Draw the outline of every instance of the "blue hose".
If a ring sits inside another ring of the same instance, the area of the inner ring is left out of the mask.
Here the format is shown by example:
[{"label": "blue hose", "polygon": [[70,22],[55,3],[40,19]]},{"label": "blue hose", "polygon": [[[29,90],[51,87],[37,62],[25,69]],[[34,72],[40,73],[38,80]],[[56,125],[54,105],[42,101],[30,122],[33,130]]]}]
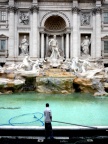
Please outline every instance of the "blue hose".
[{"label": "blue hose", "polygon": [[[30,113],[24,114],[17,116],[13,117],[8,120],[8,124],[1,124],[0,126],[10,125],[13,126],[20,124],[21,125],[28,124],[36,122],[40,122],[42,126],[44,126],[44,122],[41,120],[43,117],[43,113],[37,112],[33,113]],[[32,118],[35,118],[35,120],[27,122],[28,121],[22,122],[17,122],[15,123],[11,121],[13,120],[15,120],[13,119],[25,116],[31,115],[31,114],[35,116]],[[39,114],[40,116],[40,118],[39,118],[35,115]]]}]

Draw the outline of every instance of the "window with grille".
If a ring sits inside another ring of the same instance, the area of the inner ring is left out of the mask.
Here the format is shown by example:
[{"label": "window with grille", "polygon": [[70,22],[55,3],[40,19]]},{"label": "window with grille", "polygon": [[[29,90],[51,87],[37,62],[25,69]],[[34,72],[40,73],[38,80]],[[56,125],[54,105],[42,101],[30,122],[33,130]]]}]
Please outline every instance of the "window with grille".
[{"label": "window with grille", "polygon": [[108,53],[108,41],[104,41],[104,53]]},{"label": "window with grille", "polygon": [[4,11],[0,11],[0,21],[6,21],[6,12]]},{"label": "window with grille", "polygon": [[6,47],[6,40],[0,40],[0,51],[5,51]]},{"label": "window with grille", "polygon": [[105,12],[104,15],[104,24],[108,24],[108,12]]}]

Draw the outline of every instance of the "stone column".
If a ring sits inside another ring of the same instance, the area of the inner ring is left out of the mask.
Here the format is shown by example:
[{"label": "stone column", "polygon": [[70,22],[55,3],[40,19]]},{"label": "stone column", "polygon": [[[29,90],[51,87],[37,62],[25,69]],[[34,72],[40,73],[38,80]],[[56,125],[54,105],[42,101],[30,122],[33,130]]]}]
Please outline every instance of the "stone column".
[{"label": "stone column", "polygon": [[96,58],[100,58],[101,56],[101,9],[102,8],[98,7],[94,10],[96,10]]},{"label": "stone column", "polygon": [[73,56],[73,33],[71,28],[70,40],[70,58],[74,57]]},{"label": "stone column", "polygon": [[91,57],[94,58],[96,57],[96,41],[95,43],[96,39],[96,24],[95,17],[96,15],[94,14],[96,14],[94,10],[93,9],[92,14],[93,18],[92,16],[93,22],[93,31],[92,35],[91,48]]},{"label": "stone column", "polygon": [[73,57],[77,57],[79,52],[78,51],[78,16],[79,8],[75,7],[72,8],[73,16]]},{"label": "stone column", "polygon": [[14,6],[10,6],[8,7],[9,15],[9,40],[8,47],[9,53],[9,57],[14,57],[15,45],[15,15],[14,15],[16,8]]},{"label": "stone column", "polygon": [[15,37],[14,50],[14,54],[15,52],[14,56],[17,57],[19,54],[19,45],[18,40],[17,27],[18,14],[16,10],[15,17]]},{"label": "stone column", "polygon": [[37,5],[33,5],[31,8],[31,9],[33,13],[33,17],[32,24],[33,30],[32,34],[33,40],[32,48],[29,50],[33,52],[29,52],[32,53],[32,56],[37,58],[38,56],[38,23],[37,25],[38,17],[37,19],[38,6]]},{"label": "stone column", "polygon": [[44,59],[44,33],[42,31],[41,36],[41,58]]},{"label": "stone column", "polygon": [[66,36],[66,59],[69,59],[69,33],[67,33]]},{"label": "stone column", "polygon": [[64,35],[61,35],[62,47],[63,53],[64,51]]},{"label": "stone column", "polygon": [[48,33],[46,36],[46,50],[45,55],[47,55],[48,47]]}]

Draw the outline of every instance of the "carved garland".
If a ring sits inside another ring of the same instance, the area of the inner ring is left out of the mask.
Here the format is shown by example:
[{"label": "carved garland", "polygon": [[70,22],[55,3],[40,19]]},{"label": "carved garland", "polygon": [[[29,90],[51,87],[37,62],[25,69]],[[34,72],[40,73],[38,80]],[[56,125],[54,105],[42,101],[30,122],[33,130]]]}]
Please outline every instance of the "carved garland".
[{"label": "carved garland", "polygon": [[[52,16],[57,15],[63,18],[65,21],[68,27],[70,27],[70,21],[68,17],[63,13],[58,11],[51,11],[53,12],[49,12],[45,14],[42,18],[41,23],[40,21],[40,26],[44,27],[43,26],[43,20],[45,22],[47,18],[51,17]],[[67,24],[67,22],[68,22],[68,23]]]}]

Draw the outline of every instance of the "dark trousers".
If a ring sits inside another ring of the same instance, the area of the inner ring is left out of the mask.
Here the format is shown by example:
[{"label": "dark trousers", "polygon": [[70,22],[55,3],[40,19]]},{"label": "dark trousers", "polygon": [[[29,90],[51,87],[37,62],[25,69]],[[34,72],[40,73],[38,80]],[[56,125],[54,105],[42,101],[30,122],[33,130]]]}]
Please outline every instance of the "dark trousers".
[{"label": "dark trousers", "polygon": [[49,136],[51,140],[53,137],[52,124],[50,123],[45,123],[45,138],[46,140]]}]

